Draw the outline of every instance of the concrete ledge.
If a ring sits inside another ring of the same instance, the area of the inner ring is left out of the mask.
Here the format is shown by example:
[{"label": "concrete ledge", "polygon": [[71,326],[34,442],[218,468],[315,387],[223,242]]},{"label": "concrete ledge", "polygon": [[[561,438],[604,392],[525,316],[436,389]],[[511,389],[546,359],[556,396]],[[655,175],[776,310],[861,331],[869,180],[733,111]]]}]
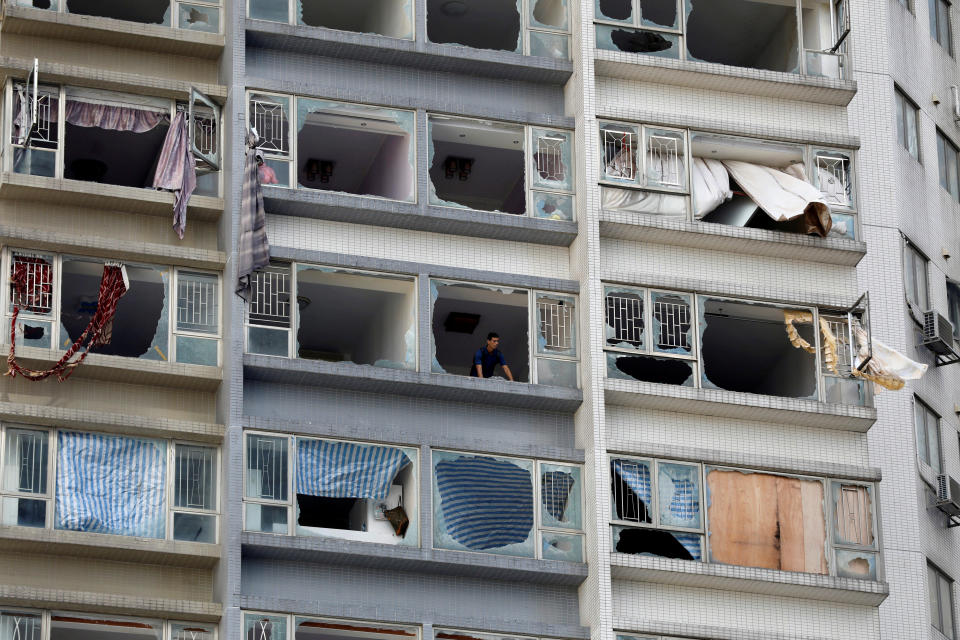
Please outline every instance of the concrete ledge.
[{"label": "concrete ledge", "polygon": [[735,93],[840,106],[847,106],[857,93],[856,81],[839,80],[789,73],[745,68],[713,63],[668,59],[649,55],[599,50],[594,51],[596,75],[729,93]]},{"label": "concrete ledge", "polygon": [[78,15],[15,5],[13,2],[4,2],[0,32],[4,33],[87,42],[125,48],[157,52],[208,59],[219,59],[225,46],[225,37],[222,35],[94,16]]},{"label": "concrete ledge", "polygon": [[223,441],[226,427],[222,424],[197,422],[126,414],[78,409],[66,407],[44,406],[24,403],[0,402],[0,420],[8,421],[13,423],[84,430],[164,438],[176,437],[196,442],[219,444]]},{"label": "concrete ledge", "polygon": [[878,607],[889,595],[888,583],[795,572],[791,572],[646,556],[635,556],[617,553],[610,553],[611,579],[649,582],[663,584],[819,600],[857,605]]},{"label": "concrete ledge", "polygon": [[[70,206],[78,206],[147,215],[168,216],[172,225],[174,196],[169,192],[143,188],[130,187],[22,174],[4,171],[0,176],[0,198],[31,201]],[[193,196],[190,201],[187,216],[189,233],[189,220],[214,221],[219,219],[224,209],[224,199],[207,196]]]},{"label": "concrete ledge", "polygon": [[[222,377],[222,368],[188,364],[165,362],[128,357],[98,354],[93,351],[75,371],[72,376],[123,383],[161,386],[213,392],[219,387]],[[24,366],[35,369],[46,369],[61,358],[63,351],[26,347],[17,348],[18,361]],[[19,384],[27,385],[42,384],[58,384],[55,378],[39,382],[33,382],[17,378]],[[9,343],[0,343],[0,351],[9,352]]]},{"label": "concrete ledge", "polygon": [[599,218],[600,236],[639,242],[649,242],[734,253],[818,262],[855,267],[866,254],[867,248],[865,243],[842,238],[826,238],[758,229],[751,229],[717,224],[618,212],[601,211]]},{"label": "concrete ledge", "polygon": [[321,537],[287,536],[249,532],[242,532],[241,537],[243,557],[363,567],[377,569],[391,569],[421,573],[557,585],[577,586],[585,580],[588,572],[586,564],[478,553],[461,552],[362,542]]},{"label": "concrete ledge", "polygon": [[7,606],[12,606],[55,609],[83,612],[170,618],[179,620],[205,622],[218,622],[222,614],[222,605],[214,602],[128,596],[97,592],[48,589],[6,584],[0,584],[0,603]]},{"label": "concrete ledge", "polygon": [[[226,101],[227,87],[223,85],[190,82],[130,73],[105,71],[101,68],[70,65],[46,61],[41,57],[39,63],[40,76],[45,83],[58,83],[117,91],[146,94],[153,96],[188,100],[192,86],[211,98]],[[25,79],[29,70],[33,68],[33,59],[5,56],[0,56],[0,76],[4,81],[9,78]]]},{"label": "concrete ledge", "polygon": [[199,568],[212,568],[219,562],[221,551],[220,545],[103,534],[12,526],[0,526],[0,551],[8,551],[49,555],[61,555],[117,561]]},{"label": "concrete ledge", "polygon": [[377,35],[348,32],[318,27],[284,24],[247,18],[245,27],[247,46],[275,49],[286,52],[352,59],[360,61],[471,75],[562,85],[573,75],[572,61],[523,55],[511,52],[484,50],[458,46],[416,42]]},{"label": "concrete ledge", "polygon": [[136,261],[158,262],[163,265],[185,266],[203,269],[222,270],[226,262],[226,252],[191,248],[174,245],[111,239],[105,236],[79,235],[60,233],[20,226],[0,225],[0,240],[3,244],[39,250],[69,252],[91,257]]},{"label": "concrete ledge", "polygon": [[[384,439],[358,425],[310,422],[247,415],[242,417],[240,424],[244,428],[283,433],[291,433],[308,436],[351,439],[409,446],[414,445],[425,445],[429,447],[507,456],[519,456],[548,461],[557,461],[584,464],[586,454],[580,449],[484,439],[468,438],[446,432],[439,435],[429,426],[404,438]],[[482,410],[482,406],[477,404],[477,410]]]},{"label": "concrete ledge", "polygon": [[339,193],[265,186],[263,189],[265,208],[268,213],[394,228],[559,246],[570,246],[579,230],[576,222],[550,220],[473,210],[428,206]]},{"label": "concrete ledge", "polygon": [[814,400],[778,397],[713,389],[702,389],[636,381],[607,378],[604,383],[604,393],[606,402],[617,405],[758,421],[767,421],[802,426],[860,432],[867,432],[877,418],[876,409],[846,405],[825,403]]},{"label": "concrete ledge", "polygon": [[466,402],[495,402],[499,405],[567,413],[575,412],[582,402],[582,392],[577,389],[520,383],[513,383],[500,379],[483,379],[445,374],[435,374],[362,365],[244,354],[244,378],[276,383],[299,385],[313,385],[366,392],[381,393]]}]

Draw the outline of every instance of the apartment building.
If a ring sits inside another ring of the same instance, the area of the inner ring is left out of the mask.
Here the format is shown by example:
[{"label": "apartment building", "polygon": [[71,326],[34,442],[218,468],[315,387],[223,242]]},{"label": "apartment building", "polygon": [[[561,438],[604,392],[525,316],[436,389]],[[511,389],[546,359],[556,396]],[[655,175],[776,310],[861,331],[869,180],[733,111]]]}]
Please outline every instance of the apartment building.
[{"label": "apartment building", "polygon": [[4,69],[0,192],[5,348],[10,372],[0,382],[0,640],[225,640],[534,640],[810,640],[954,638],[959,564],[953,524],[960,522],[960,366],[960,267],[960,100],[949,3],[944,0],[268,0],[6,0],[0,4],[0,65]]}]

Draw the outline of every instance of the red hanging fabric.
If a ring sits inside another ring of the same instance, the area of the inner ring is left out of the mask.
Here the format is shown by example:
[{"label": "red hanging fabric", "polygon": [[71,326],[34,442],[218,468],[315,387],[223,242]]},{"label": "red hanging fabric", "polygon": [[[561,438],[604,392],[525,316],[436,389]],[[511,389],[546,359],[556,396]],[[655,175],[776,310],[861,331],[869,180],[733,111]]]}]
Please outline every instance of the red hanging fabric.
[{"label": "red hanging fabric", "polygon": [[[9,369],[4,375],[12,377],[19,375],[31,381],[40,381],[55,374],[60,382],[67,379],[84,360],[92,348],[109,343],[112,332],[112,322],[119,299],[127,292],[128,288],[125,271],[122,265],[105,265],[99,291],[97,308],[93,318],[80,336],[70,347],[57,363],[47,370],[34,370],[22,367],[17,363],[15,350],[17,318],[20,310],[20,304],[15,304],[11,321],[10,350],[7,360]],[[14,300],[22,303],[25,309],[30,310],[36,301],[31,302],[32,292],[28,292],[27,271],[26,265],[15,265],[11,278],[11,284],[14,294]],[[80,349],[84,349],[75,361],[70,360]]]}]

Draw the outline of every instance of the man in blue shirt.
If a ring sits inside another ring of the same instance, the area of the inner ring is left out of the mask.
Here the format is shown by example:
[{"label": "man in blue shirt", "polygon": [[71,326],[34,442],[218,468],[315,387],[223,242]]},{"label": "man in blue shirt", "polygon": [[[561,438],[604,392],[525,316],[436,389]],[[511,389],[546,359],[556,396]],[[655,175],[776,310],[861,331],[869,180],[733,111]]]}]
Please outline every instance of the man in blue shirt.
[{"label": "man in blue shirt", "polygon": [[500,338],[497,333],[492,332],[487,335],[486,345],[477,350],[474,355],[470,376],[474,377],[487,378],[492,377],[496,366],[499,363],[502,367],[504,373],[509,381],[513,381],[514,379],[502,353],[498,348]]}]

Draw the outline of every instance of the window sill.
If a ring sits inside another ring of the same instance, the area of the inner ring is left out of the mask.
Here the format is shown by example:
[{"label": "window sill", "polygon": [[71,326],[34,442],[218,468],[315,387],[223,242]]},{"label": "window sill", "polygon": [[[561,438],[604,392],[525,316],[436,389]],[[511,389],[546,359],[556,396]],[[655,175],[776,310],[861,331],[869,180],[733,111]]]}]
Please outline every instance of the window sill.
[{"label": "window sill", "polygon": [[853,81],[839,80],[782,72],[776,72],[712,63],[668,59],[649,55],[596,49],[594,53],[596,73],[602,76],[658,83],[696,89],[701,89],[840,106],[847,106],[856,94],[858,85]]},{"label": "window sill", "polygon": [[[216,367],[149,360],[138,358],[98,354],[93,350],[80,366],[76,368],[72,376],[122,383],[190,389],[209,392],[215,391],[220,385],[222,378],[222,368]],[[20,346],[17,350],[18,361],[24,366],[35,369],[46,369],[61,358],[63,351]],[[9,343],[0,343],[0,350],[5,353],[9,352]],[[21,384],[34,384],[25,381]]]},{"label": "window sill", "polygon": [[558,246],[570,246],[577,234],[577,222],[549,220],[466,209],[449,208],[332,192],[274,187],[263,187],[265,208],[269,214],[282,215],[448,234]]},{"label": "window sill", "polygon": [[[174,195],[169,192],[151,189],[111,185],[67,179],[28,175],[4,171],[0,176],[0,199],[26,200],[59,205],[121,211],[133,214],[173,217]],[[222,198],[194,195],[189,202],[187,221],[217,221],[223,212],[224,202]]]},{"label": "window sill", "polygon": [[582,392],[578,389],[521,383],[514,383],[497,379],[483,379],[447,374],[435,374],[362,365],[247,354],[243,356],[244,378],[258,381],[298,385],[315,385],[364,392],[419,397],[458,402],[493,403],[504,406],[569,413],[575,412],[582,402]]},{"label": "window sill", "polygon": [[858,432],[867,432],[877,418],[876,409],[855,406],[825,403],[814,400],[778,397],[713,389],[705,389],[609,378],[603,383],[606,403],[625,406],[731,418],[755,421],[765,421],[802,426]]},{"label": "window sill", "polygon": [[225,37],[222,35],[101,17],[64,13],[15,5],[11,2],[4,3],[0,28],[2,33],[61,39],[133,49],[209,59],[219,58],[225,46]]},{"label": "window sill", "polygon": [[267,48],[294,53],[346,58],[361,61],[433,71],[450,72],[558,85],[562,85],[573,75],[573,61],[522,55],[514,52],[485,50],[453,45],[416,42],[373,34],[349,32],[323,28],[248,19],[245,23],[247,47]]},{"label": "window sill", "polygon": [[161,598],[148,598],[99,592],[41,588],[11,584],[0,584],[0,598],[6,607],[27,607],[136,616],[142,616],[154,618],[168,618],[201,622],[220,622],[223,607],[220,603],[208,601],[177,600]]},{"label": "window sill", "polygon": [[241,538],[244,559],[250,558],[279,559],[290,561],[344,565],[383,570],[411,571],[421,573],[462,576],[553,585],[577,586],[587,578],[587,564],[497,555],[486,553],[473,553],[361,542],[329,538],[275,535],[243,531]]},{"label": "window sill", "polygon": [[702,249],[817,262],[852,267],[857,265],[866,254],[867,248],[865,243],[844,238],[822,238],[805,235],[758,229],[751,229],[712,223],[693,222],[683,219],[602,210],[598,218],[601,237],[632,241],[660,243]]},{"label": "window sill", "polygon": [[883,582],[843,578],[813,574],[708,563],[648,556],[635,556],[617,553],[610,553],[612,579],[628,580],[680,586],[731,591],[843,603],[854,605],[878,607],[889,595],[889,586]]},{"label": "window sill", "polygon": [[221,545],[214,544],[178,541],[105,534],[14,526],[0,526],[0,551],[43,554],[80,556],[108,560],[152,564],[159,564],[210,569],[220,561]]}]

